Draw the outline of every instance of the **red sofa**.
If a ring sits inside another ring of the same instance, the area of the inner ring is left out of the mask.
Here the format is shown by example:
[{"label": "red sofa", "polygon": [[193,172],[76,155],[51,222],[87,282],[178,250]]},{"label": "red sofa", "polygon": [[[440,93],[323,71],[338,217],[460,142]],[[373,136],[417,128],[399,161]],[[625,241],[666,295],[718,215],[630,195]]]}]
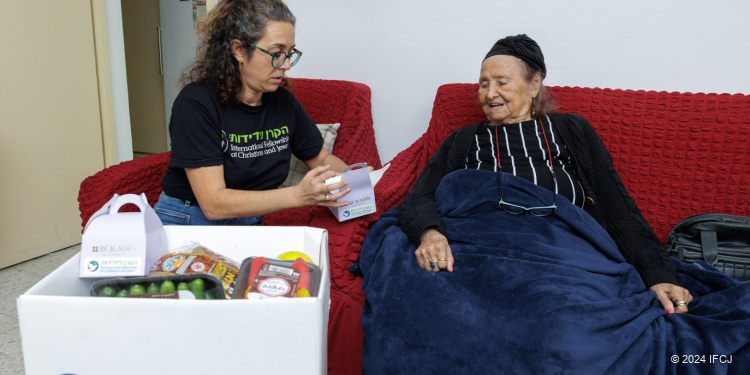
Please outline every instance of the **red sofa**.
[{"label": "red sofa", "polygon": [[[558,111],[581,115],[590,121],[611,153],[616,170],[660,240],[665,243],[669,232],[680,220],[693,214],[713,212],[750,216],[750,95],[672,93],[573,87],[548,87],[560,107]],[[429,159],[446,137],[459,127],[486,120],[477,98],[478,84],[446,84],[438,88],[429,125],[420,138],[390,161],[391,166],[375,188],[378,210],[381,214],[401,204]],[[357,301],[364,300],[360,284],[351,297]]]},{"label": "red sofa", "polygon": [[[561,107],[559,111],[579,114],[591,121],[612,154],[616,169],[659,238],[664,242],[670,229],[682,218],[701,212],[719,212],[750,216],[750,95],[674,93],[563,87],[549,87]],[[307,225],[328,229],[331,272],[331,308],[329,322],[328,358],[329,374],[355,374],[361,371],[362,348],[361,311],[364,300],[360,279],[348,272],[347,267],[357,259],[367,231],[380,214],[400,205],[429,158],[452,130],[485,119],[477,100],[477,84],[446,84],[438,89],[429,126],[424,134],[408,148],[397,155],[375,189],[379,213],[339,223],[324,208],[300,209],[267,216],[264,220],[265,225]],[[375,167],[380,167],[371,126],[369,91],[364,85],[299,79],[295,94],[316,122],[331,122],[324,108],[331,104],[329,84],[359,90],[347,99],[344,112],[350,113],[352,106],[360,106],[357,125],[350,135],[356,146],[335,146],[334,153],[349,163],[364,160]],[[123,193],[147,190],[150,202],[154,203],[161,189],[160,180],[168,159],[167,155],[154,155],[151,162],[140,159],[120,164],[116,170],[107,169],[82,182],[80,199],[83,222],[116,192]],[[140,183],[118,190],[109,185],[108,179],[131,173]]]},{"label": "red sofa", "polygon": [[[327,209],[319,207],[304,207],[264,216],[263,225],[280,225],[311,226],[327,229],[329,233],[329,256],[331,280],[331,301],[328,336],[328,365],[330,373],[350,374],[360,371],[362,354],[362,332],[360,322],[361,307],[363,303],[361,289],[356,279],[348,272],[347,267],[356,260],[367,230],[375,218],[371,215],[339,223]],[[295,88],[292,92],[317,124],[341,123],[332,153],[348,164],[364,162],[377,169],[381,164],[375,141],[371,112],[370,89],[366,85],[354,82],[310,79],[294,79]],[[81,183],[78,200],[83,227],[91,216],[115,194],[145,193],[152,207],[156,202],[161,192],[161,180],[165,173],[169,158],[169,152],[123,162],[105,169],[87,178]]]}]

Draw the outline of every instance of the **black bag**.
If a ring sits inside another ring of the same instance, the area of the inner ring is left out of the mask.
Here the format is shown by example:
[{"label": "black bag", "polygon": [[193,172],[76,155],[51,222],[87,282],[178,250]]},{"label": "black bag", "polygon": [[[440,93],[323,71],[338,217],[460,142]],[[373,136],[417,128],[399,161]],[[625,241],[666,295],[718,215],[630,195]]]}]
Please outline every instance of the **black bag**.
[{"label": "black bag", "polygon": [[667,241],[667,249],[670,255],[686,262],[691,263],[697,260],[702,260],[724,273],[741,281],[750,280],[750,217],[737,216],[725,214],[709,213],[694,215],[682,220],[670,231]]}]

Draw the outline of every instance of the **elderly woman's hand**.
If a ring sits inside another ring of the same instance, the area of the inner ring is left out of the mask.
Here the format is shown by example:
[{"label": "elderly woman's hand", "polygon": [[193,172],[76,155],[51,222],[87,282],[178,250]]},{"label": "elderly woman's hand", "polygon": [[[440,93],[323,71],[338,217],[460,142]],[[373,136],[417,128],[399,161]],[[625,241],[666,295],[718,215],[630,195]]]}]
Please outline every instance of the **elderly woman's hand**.
[{"label": "elderly woman's hand", "polygon": [[677,285],[669,283],[662,283],[651,286],[649,289],[656,292],[658,299],[664,308],[666,310],[670,313],[674,312],[677,313],[684,313],[688,311],[687,306],[693,299],[688,290]]},{"label": "elderly woman's hand", "polygon": [[421,243],[415,252],[415,256],[421,268],[438,273],[441,269],[446,269],[452,273],[454,260],[448,242],[447,238],[438,231],[431,228],[424,231],[421,237]]}]

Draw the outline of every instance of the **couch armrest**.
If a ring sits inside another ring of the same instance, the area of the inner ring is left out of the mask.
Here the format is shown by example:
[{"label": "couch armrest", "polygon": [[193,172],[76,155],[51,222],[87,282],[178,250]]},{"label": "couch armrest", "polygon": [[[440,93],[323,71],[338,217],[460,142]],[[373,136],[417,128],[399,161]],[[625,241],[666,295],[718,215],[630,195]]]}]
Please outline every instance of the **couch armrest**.
[{"label": "couch armrest", "polygon": [[115,194],[138,194],[145,193],[151,206],[155,204],[162,190],[161,180],[165,173],[169,160],[169,152],[157,154],[120,163],[102,170],[83,180],[80,186],[78,198],[80,214],[82,221],[82,229],[86,225],[91,215],[103,206]]},{"label": "couch armrest", "polygon": [[409,193],[428,161],[451,132],[463,126],[482,121],[486,119],[476,98],[478,84],[447,84],[439,87],[434,101],[431,120],[425,133],[407,149],[401,152],[389,162],[391,165],[376,187],[376,196],[378,200],[378,208],[379,212],[385,212],[401,204],[405,196]]}]

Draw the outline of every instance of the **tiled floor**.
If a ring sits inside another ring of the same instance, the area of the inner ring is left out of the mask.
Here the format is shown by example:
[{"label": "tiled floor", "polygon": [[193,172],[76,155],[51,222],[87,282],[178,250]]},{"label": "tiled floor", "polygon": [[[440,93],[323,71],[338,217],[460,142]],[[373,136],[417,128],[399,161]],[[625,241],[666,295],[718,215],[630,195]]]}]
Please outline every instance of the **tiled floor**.
[{"label": "tiled floor", "polygon": [[79,244],[0,270],[0,375],[12,375],[25,374],[24,369],[20,333],[16,305],[16,298],[81,250]]}]

